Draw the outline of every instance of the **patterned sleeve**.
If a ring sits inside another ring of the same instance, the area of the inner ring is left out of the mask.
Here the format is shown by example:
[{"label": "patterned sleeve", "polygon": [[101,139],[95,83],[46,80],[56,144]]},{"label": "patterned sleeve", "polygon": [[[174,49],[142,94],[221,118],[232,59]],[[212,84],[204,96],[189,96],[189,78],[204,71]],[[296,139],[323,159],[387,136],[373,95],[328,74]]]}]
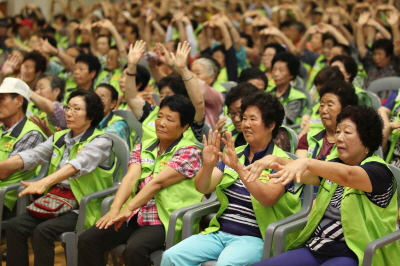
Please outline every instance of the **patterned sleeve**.
[{"label": "patterned sleeve", "polygon": [[33,130],[29,132],[24,136],[15,144],[13,149],[9,156],[10,157],[11,157],[16,154],[23,151],[32,149],[34,148],[41,143],[45,141],[45,139],[42,134],[39,131]]},{"label": "patterned sleeve", "polygon": [[54,112],[52,115],[48,117],[48,121],[53,125],[62,129],[66,129],[67,127],[66,122],[65,113],[63,109],[63,104],[62,106],[59,102],[55,101],[54,104]]},{"label": "patterned sleeve", "polygon": [[126,122],[122,120],[120,121],[118,121],[107,127],[106,126],[105,132],[111,133],[117,135],[123,139],[128,143],[129,143],[129,128]]},{"label": "patterned sleeve", "polygon": [[128,165],[135,164],[141,164],[140,151],[141,153],[141,145],[140,143],[136,145],[136,146],[132,151],[131,155],[129,159]]},{"label": "patterned sleeve", "polygon": [[168,165],[180,173],[184,175],[189,178],[194,178],[197,173],[200,169],[202,165],[201,156],[201,150],[195,146],[187,146],[182,148],[181,148],[176,152],[171,160]]}]

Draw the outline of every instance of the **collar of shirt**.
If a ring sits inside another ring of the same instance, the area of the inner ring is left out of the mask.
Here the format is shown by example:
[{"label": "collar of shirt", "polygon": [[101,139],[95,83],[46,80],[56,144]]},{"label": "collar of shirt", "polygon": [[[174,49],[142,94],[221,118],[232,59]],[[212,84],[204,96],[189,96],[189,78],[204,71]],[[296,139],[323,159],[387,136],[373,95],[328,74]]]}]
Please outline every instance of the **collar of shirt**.
[{"label": "collar of shirt", "polygon": [[65,142],[66,146],[70,147],[77,143],[81,138],[86,131],[82,133],[75,137],[72,137],[72,131],[70,131],[65,137]]},{"label": "collar of shirt", "polygon": [[268,153],[273,144],[273,143],[272,139],[265,149],[255,153],[252,161],[250,162],[248,159],[250,152],[250,145],[249,145],[244,149],[243,153],[245,157],[245,166],[247,166],[252,163],[266,156]]},{"label": "collar of shirt", "polygon": [[20,120],[10,128],[7,130],[6,129],[5,124],[2,124],[1,126],[3,131],[2,134],[3,135],[7,134],[7,133],[12,131],[24,118],[23,118]]},{"label": "collar of shirt", "polygon": [[[288,88],[285,92],[281,97],[278,97],[278,99],[282,99],[280,98],[286,99],[288,98],[290,93],[291,86],[289,83]],[[274,90],[273,90],[275,93],[276,96],[277,88],[276,86]]]}]

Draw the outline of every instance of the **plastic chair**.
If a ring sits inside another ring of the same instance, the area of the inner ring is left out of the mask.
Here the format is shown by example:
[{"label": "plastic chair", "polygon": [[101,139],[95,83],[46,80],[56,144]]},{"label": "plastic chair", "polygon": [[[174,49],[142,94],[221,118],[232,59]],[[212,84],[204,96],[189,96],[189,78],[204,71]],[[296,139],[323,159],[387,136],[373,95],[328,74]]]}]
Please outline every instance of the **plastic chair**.
[{"label": "plastic chair", "polygon": [[[285,239],[288,234],[304,229],[305,226],[308,220],[308,217],[305,217],[298,220],[284,225],[278,228],[274,236],[274,256],[281,254],[285,251]],[[367,246],[364,253],[364,257],[362,266],[372,266],[372,260],[375,250],[380,248],[395,241],[400,239],[400,229],[399,229],[385,236],[370,242]],[[400,169],[392,165],[388,165],[392,171],[397,183],[397,190],[400,190]],[[400,194],[398,194],[398,202],[400,202]]]},{"label": "plastic chair", "polygon": [[208,134],[210,129],[212,129],[210,125],[206,122],[204,122],[203,131],[203,135],[205,135],[208,140]]},{"label": "plastic chair", "polygon": [[223,82],[219,84],[224,87],[226,90],[226,94],[228,94],[232,87],[237,86],[237,82],[231,81],[226,81],[228,82]]},{"label": "plastic chair", "polygon": [[157,106],[158,105],[160,104],[160,95],[157,93],[151,93],[154,100]]},{"label": "plastic chair", "polygon": [[[166,250],[174,245],[175,229],[176,223],[178,219],[184,215],[187,211],[206,205],[210,202],[216,201],[216,195],[214,191],[208,199],[202,202],[176,210],[171,214],[169,224],[165,248]],[[124,250],[126,245],[120,245],[112,250],[111,252],[113,264],[114,266],[118,265],[117,258],[122,256]],[[162,255],[164,252],[164,250],[160,250],[153,252],[150,256],[154,266],[159,266],[161,263]],[[111,196],[103,200],[102,207],[102,215],[105,215],[108,211],[113,201],[115,196]]]},{"label": "plastic chair", "polygon": [[382,147],[380,145],[379,147],[374,153],[378,155],[383,159],[385,160],[383,153]]},{"label": "plastic chair", "polygon": [[[18,183],[17,183],[2,187],[0,190],[0,202],[4,202],[5,195],[9,192],[14,190],[18,190],[18,189],[21,185],[19,181]],[[48,167],[48,165],[43,165],[37,177],[34,178],[29,180],[25,180],[25,182],[33,182],[41,179],[47,175]],[[11,217],[6,217],[6,219],[1,221],[0,226],[0,238],[1,240],[1,235],[2,229],[6,227],[8,223],[9,220],[15,216],[9,216]],[[3,215],[4,203],[0,204],[0,219]],[[18,200],[15,207],[16,209],[16,213],[18,216]]]},{"label": "plastic chair", "polygon": [[381,105],[381,99],[374,93],[370,91],[365,91],[367,95],[368,95],[371,100],[371,104],[374,109],[377,110]]},{"label": "plastic chair", "polygon": [[379,79],[378,79],[371,82],[366,90],[375,93],[382,99],[385,99],[389,97],[390,93],[400,88],[400,77],[387,77]]},{"label": "plastic chair", "polygon": [[118,115],[124,118],[128,125],[131,130],[136,132],[135,137],[133,141],[133,144],[139,143],[141,141],[143,133],[142,132],[142,125],[135,116],[130,110],[114,110],[113,112]]},{"label": "plastic chair", "polygon": [[297,134],[292,128],[285,126],[281,126],[288,132],[290,139],[290,145],[291,147],[290,152],[293,153],[294,153],[297,148],[299,141],[299,139]]}]

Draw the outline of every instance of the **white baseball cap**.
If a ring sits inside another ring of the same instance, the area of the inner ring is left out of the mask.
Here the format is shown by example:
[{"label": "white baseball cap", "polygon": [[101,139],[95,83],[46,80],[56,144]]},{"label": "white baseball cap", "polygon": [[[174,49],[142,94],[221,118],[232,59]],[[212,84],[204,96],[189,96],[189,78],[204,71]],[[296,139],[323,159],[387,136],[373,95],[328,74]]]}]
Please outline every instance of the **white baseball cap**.
[{"label": "white baseball cap", "polygon": [[32,94],[30,89],[28,85],[23,81],[22,80],[17,78],[8,77],[6,78],[5,78],[0,86],[0,93],[16,93],[22,96],[29,101]]}]

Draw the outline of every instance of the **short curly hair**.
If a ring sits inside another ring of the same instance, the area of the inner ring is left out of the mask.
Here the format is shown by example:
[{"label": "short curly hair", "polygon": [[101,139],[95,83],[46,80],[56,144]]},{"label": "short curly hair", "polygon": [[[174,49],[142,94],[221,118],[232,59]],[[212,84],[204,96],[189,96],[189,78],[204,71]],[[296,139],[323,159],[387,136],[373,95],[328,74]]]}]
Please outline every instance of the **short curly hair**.
[{"label": "short curly hair", "polygon": [[169,107],[170,111],[178,112],[179,114],[181,126],[182,128],[187,125],[191,126],[194,120],[195,114],[196,113],[195,108],[191,100],[184,96],[182,95],[176,94],[171,96],[167,96],[161,101],[160,106],[160,111],[164,106]]},{"label": "short curly hair", "polygon": [[242,99],[241,109],[244,114],[246,109],[250,106],[255,106],[260,110],[265,127],[269,126],[273,123],[275,123],[275,127],[272,132],[272,138],[275,138],[277,136],[279,129],[283,122],[285,114],[284,107],[276,97],[268,93],[259,91],[253,93]]},{"label": "short curly hair", "polygon": [[294,80],[297,76],[299,73],[300,65],[300,61],[296,56],[289,52],[280,52],[282,53],[277,53],[272,60],[272,64],[271,62],[272,68],[273,68],[276,62],[280,61],[286,63],[291,76],[293,76],[292,80]]},{"label": "short curly hair", "polygon": [[383,139],[383,132],[382,134],[383,127],[383,123],[381,118],[377,111],[370,107],[366,106],[348,106],[341,111],[338,115],[336,120],[338,124],[345,119],[349,119],[356,124],[358,134],[360,139],[364,146],[369,149],[369,154],[371,154],[377,150],[382,143]]},{"label": "short curly hair", "polygon": [[319,93],[321,99],[325,94],[330,93],[336,95],[341,105],[342,109],[350,105],[358,105],[358,98],[355,92],[354,86],[350,83],[341,80],[337,80],[326,84],[322,87]]},{"label": "short curly hair", "polygon": [[96,126],[101,122],[104,117],[104,106],[100,98],[94,91],[90,91],[81,89],[77,89],[77,90],[71,93],[68,102],[68,104],[70,100],[75,97],[81,97],[84,99],[86,106],[86,117],[88,120],[92,120],[91,122],[91,126]]},{"label": "short curly hair", "polygon": [[241,83],[236,86],[231,88],[231,89],[227,94],[225,100],[225,104],[229,109],[229,107],[232,103],[256,92],[259,91],[253,84],[248,83],[244,82],[245,83]]}]

